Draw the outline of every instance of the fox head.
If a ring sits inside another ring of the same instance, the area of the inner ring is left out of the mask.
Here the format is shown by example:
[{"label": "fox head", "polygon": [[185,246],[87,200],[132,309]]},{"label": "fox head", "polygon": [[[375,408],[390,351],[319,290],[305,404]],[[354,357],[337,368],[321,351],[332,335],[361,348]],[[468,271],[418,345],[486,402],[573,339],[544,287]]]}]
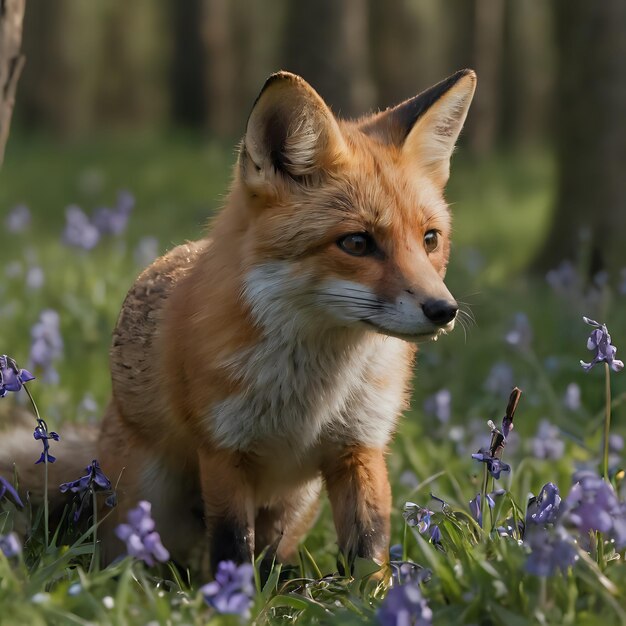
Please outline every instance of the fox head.
[{"label": "fox head", "polygon": [[241,147],[235,188],[239,190],[238,204],[245,206],[245,278],[244,295],[261,324],[266,322],[280,310],[288,313],[289,321],[300,319],[314,329],[322,325],[365,329],[415,342],[425,341],[453,328],[458,307],[443,281],[449,256],[451,221],[443,190],[449,176],[450,159],[470,105],[477,80],[472,70],[463,70],[394,108],[354,121],[338,120],[317,93],[302,78],[284,71],[273,75],[266,82],[252,110]]}]

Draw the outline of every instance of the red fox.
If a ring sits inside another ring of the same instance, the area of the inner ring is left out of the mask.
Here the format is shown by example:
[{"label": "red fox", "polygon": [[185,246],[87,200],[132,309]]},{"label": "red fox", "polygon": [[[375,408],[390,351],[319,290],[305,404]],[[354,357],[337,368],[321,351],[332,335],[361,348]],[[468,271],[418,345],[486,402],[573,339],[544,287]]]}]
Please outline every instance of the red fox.
[{"label": "red fox", "polygon": [[[350,563],[357,555],[383,563],[388,559],[390,490],[385,461],[386,449],[404,408],[417,345],[453,329],[458,306],[443,282],[450,249],[450,215],[443,196],[452,153],[472,100],[477,78],[472,70],[462,70],[417,96],[387,110],[355,121],[339,120],[309,84],[297,76],[283,71],[269,77],[252,109],[241,145],[230,193],[207,238],[175,248],[143,271],[129,292],[115,328],[111,352],[112,396],[99,434],[90,444],[78,439],[64,452],[60,443],[51,481],[72,481],[92,458],[98,458],[105,473],[118,485],[119,502],[101,535],[107,560],[123,550],[112,529],[140,499],[149,500],[162,540],[174,559],[187,564],[199,547],[207,547],[212,569],[222,560],[247,561],[266,548],[281,561],[289,561],[315,518],[322,487],[328,491],[341,552]],[[26,486],[34,475],[30,461],[17,465]]]}]

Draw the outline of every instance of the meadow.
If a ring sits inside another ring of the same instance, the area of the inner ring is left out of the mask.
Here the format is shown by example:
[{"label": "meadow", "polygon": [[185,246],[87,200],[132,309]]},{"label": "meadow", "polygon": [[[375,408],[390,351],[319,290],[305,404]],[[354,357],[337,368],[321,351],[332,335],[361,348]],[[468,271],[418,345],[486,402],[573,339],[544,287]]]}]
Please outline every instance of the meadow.
[{"label": "meadow", "polygon": [[[263,586],[257,571],[233,571],[223,588],[204,586],[208,581],[167,564],[151,566],[132,556],[101,570],[93,561],[92,528],[65,546],[56,536],[44,546],[42,511],[29,511],[33,532],[22,547],[7,544],[18,507],[7,490],[0,506],[0,623],[5,624],[369,624],[559,624],[626,623],[624,440],[626,433],[626,373],[610,371],[611,397],[607,401],[604,362],[585,372],[579,363],[594,358],[586,343],[594,328],[583,322],[583,315],[607,325],[620,358],[626,350],[626,274],[583,280],[585,256],[545,273],[528,271],[548,222],[554,184],[554,164],[549,154],[539,150],[473,162],[460,152],[453,165],[448,194],[454,217],[454,244],[447,282],[468,315],[452,334],[419,350],[411,409],[405,414],[388,457],[393,492],[392,545],[393,588],[372,575],[376,564],[359,560],[349,576],[338,576],[335,535],[327,502],[300,552],[300,563],[283,571],[277,565]],[[64,422],[96,422],[109,396],[108,346],[119,308],[137,273],[157,255],[187,239],[198,238],[227,191],[234,149],[185,137],[118,138],[63,145],[45,139],[16,136],[0,177],[0,350],[37,377],[26,384],[50,430],[62,435]],[[24,389],[0,399],[0,425],[10,429],[11,406],[30,406]],[[502,421],[512,387],[522,390],[511,433]],[[603,480],[603,428],[609,403],[611,413],[607,480]],[[471,458],[480,451],[498,464]]]}]

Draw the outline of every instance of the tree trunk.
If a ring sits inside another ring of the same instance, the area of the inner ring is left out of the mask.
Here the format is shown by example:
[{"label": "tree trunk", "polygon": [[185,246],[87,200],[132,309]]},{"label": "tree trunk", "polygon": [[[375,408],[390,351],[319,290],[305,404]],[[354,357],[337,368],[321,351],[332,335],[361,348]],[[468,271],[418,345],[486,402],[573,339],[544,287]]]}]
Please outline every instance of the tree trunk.
[{"label": "tree trunk", "polygon": [[374,104],[375,96],[374,86],[371,79],[368,49],[369,37],[369,9],[367,0],[301,0],[289,2],[285,30],[285,43],[281,67],[303,76],[339,115],[346,117],[363,114]]},{"label": "tree trunk", "polygon": [[559,55],[557,73],[558,101],[556,115],[558,181],[556,205],[547,239],[538,260],[541,269],[553,267],[564,259],[577,260],[592,275],[603,269],[615,273],[626,264],[623,239],[626,233],[626,122],[626,3],[622,0],[603,0],[599,2],[584,0],[557,0],[556,5],[555,26]]},{"label": "tree trunk", "polygon": [[476,154],[483,156],[492,151],[496,143],[500,110],[501,80],[505,6],[504,0],[475,0],[474,31],[474,66],[480,82],[472,107],[468,132],[471,148]]},{"label": "tree trunk", "polygon": [[15,99],[17,84],[24,62],[24,56],[20,53],[23,19],[25,7],[25,0],[0,0],[0,167],[3,161],[6,143],[8,139],[10,125]]}]

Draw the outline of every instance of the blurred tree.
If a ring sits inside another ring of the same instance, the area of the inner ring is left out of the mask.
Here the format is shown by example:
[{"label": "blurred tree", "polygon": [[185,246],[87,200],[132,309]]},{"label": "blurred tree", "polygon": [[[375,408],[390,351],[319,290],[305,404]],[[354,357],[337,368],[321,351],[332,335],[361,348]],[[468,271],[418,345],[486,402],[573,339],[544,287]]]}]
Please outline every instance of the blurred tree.
[{"label": "blurred tree", "polygon": [[554,5],[558,55],[557,82],[558,98],[556,115],[558,182],[556,205],[547,239],[539,258],[541,268],[551,268],[564,259],[576,259],[585,264],[591,274],[603,269],[615,271],[626,265],[623,239],[626,232],[626,4],[623,0],[603,0],[599,2],[584,0],[556,0]]},{"label": "blurred tree", "polygon": [[173,121],[179,125],[195,127],[204,125],[207,113],[207,92],[204,85],[207,57],[205,53],[200,28],[202,10],[202,0],[188,0],[184,2],[168,2],[172,27],[172,53],[170,65],[169,87],[171,94],[171,113]]},{"label": "blurred tree", "polygon": [[228,0],[202,0],[200,25],[206,61],[204,81],[208,123],[209,128],[213,133],[223,137],[233,136],[237,131],[235,101],[237,73],[236,54],[236,44],[233,34],[233,4]]},{"label": "blurred tree", "polygon": [[474,58],[473,64],[480,81],[472,107],[472,111],[468,131],[471,147],[476,154],[484,155],[492,151],[496,143],[501,107],[501,92],[502,56],[504,29],[505,0],[474,0],[473,32]]},{"label": "blurred tree", "polygon": [[84,3],[73,0],[30,0],[24,23],[23,47],[28,60],[28,66],[22,79],[17,109],[20,118],[29,129],[39,126],[64,136],[74,136],[93,125],[94,103],[94,84],[97,80],[96,66],[99,43],[98,10],[92,3]]},{"label": "blurred tree", "polygon": [[25,4],[25,0],[1,0],[0,5],[0,167],[3,161],[6,143],[8,139],[9,129],[13,111],[17,84],[25,58],[20,52]]},{"label": "blurred tree", "polygon": [[300,0],[289,2],[284,33],[284,48],[279,62],[283,68],[302,75],[320,94],[339,115],[346,117],[359,115],[370,109],[375,100],[375,92],[370,70],[369,43],[369,9],[367,0]]},{"label": "blurred tree", "polygon": [[503,70],[500,77],[501,105],[499,136],[509,146],[545,145],[553,137],[550,122],[553,114],[554,80],[554,49],[552,17],[553,12],[550,4],[540,0],[506,0],[505,27],[502,66]]}]

